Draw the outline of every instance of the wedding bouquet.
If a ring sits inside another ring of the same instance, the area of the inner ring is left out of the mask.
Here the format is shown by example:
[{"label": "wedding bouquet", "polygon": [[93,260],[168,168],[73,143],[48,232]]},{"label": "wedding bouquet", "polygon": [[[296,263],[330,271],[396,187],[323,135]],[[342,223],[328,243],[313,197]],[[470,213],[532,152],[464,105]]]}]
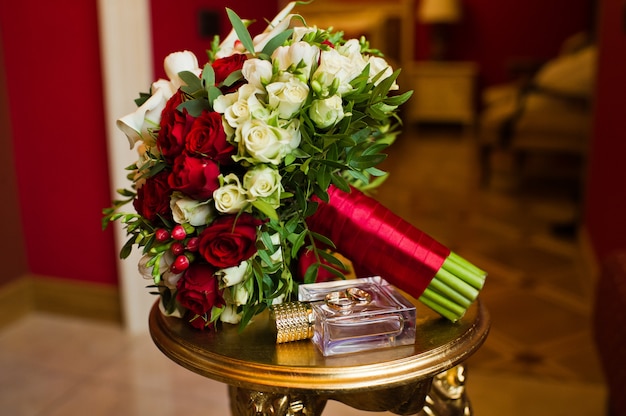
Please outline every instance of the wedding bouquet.
[{"label": "wedding bouquet", "polygon": [[[343,279],[345,265],[333,253],[337,243],[324,233],[335,224],[333,217],[319,218],[318,206],[332,203],[329,191],[353,194],[352,190],[373,188],[382,182],[386,174],[376,167],[387,156],[382,152],[394,141],[400,121],[397,108],[409,99],[411,92],[399,93],[396,81],[400,71],[394,71],[378,51],[370,48],[366,39],[344,39],[342,32],[307,26],[303,18],[290,12],[296,3],[291,3],[272,20],[265,31],[252,38],[244,21],[227,8],[233,30],[221,43],[216,39],[207,53],[209,62],[200,67],[196,56],[187,51],[172,53],[163,62],[169,79],[154,81],[150,93],[140,94],[136,111],[118,120],[118,125],[138,152],[138,161],[128,168],[132,188],[118,191],[123,198],[104,211],[103,225],[121,220],[129,237],[119,256],[126,258],[135,246],[143,249],[139,269],[159,297],[162,312],[184,318],[197,328],[211,328],[217,320],[246,326],[253,317],[271,305],[290,299],[297,291],[298,282],[318,282],[323,274]],[[322,233],[307,224],[313,217],[327,225]],[[131,202],[136,212],[119,212],[120,206]]]}]

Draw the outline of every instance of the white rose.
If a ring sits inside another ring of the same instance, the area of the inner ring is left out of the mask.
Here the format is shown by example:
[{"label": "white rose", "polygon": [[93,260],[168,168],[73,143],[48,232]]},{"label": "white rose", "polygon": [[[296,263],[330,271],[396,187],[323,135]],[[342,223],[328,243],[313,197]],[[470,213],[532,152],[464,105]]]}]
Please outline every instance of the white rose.
[{"label": "white rose", "polygon": [[248,201],[247,195],[245,189],[242,187],[238,177],[233,174],[228,174],[224,179],[224,184],[219,188],[213,192],[213,197],[216,209],[222,213],[231,214],[237,213],[247,205]]},{"label": "white rose", "polygon": [[282,252],[282,248],[280,244],[280,236],[277,232],[270,237],[272,242],[274,246],[278,246],[275,252],[270,256],[271,261],[272,259],[273,264],[277,264],[282,263],[283,259]]},{"label": "white rose", "polygon": [[343,105],[341,97],[339,95],[335,95],[328,98],[314,101],[309,109],[309,115],[312,121],[320,128],[327,128],[334,125],[344,117]]},{"label": "white rose", "polygon": [[238,324],[241,320],[241,313],[238,314],[236,310],[237,309],[236,305],[226,305],[223,309],[220,315],[220,321],[231,324]]},{"label": "white rose", "polygon": [[[182,273],[178,274],[172,273],[169,268],[174,261],[176,259],[171,251],[167,251],[160,257],[158,265],[161,278],[166,287],[171,289],[175,289],[178,281],[182,275]],[[139,273],[146,279],[154,279],[153,274],[153,266],[147,266],[147,263],[152,259],[153,255],[143,255],[139,262],[138,267]]]},{"label": "white rose", "polygon": [[300,110],[307,98],[309,91],[309,86],[293,76],[288,82],[278,82],[272,83],[266,86],[270,108],[276,109],[280,117],[284,119],[290,119]]},{"label": "white rose", "polygon": [[246,288],[244,283],[239,283],[224,290],[223,295],[225,301],[227,305],[231,305],[236,306],[244,305],[249,301],[250,294]]},{"label": "white rose", "polygon": [[193,226],[200,226],[208,224],[214,217],[211,206],[208,201],[201,202],[187,197],[178,192],[173,192],[170,199],[170,207],[172,211],[174,221],[179,224],[188,223]]},{"label": "white rose", "polygon": [[301,141],[300,121],[297,119],[291,119],[288,123],[281,126],[281,141],[283,145],[284,151],[284,155],[291,153],[294,150],[300,145]]},{"label": "white rose", "polygon": [[[370,80],[382,72],[384,73],[376,80],[375,85],[376,85],[393,74],[393,70],[384,58],[379,57],[375,56],[370,56],[368,60],[370,67]],[[398,83],[394,82],[390,89],[395,90],[399,89]]]},{"label": "white rose", "polygon": [[220,96],[214,101],[214,111],[224,114],[224,119],[226,120],[226,124],[232,128],[237,128],[253,116],[260,119],[264,119],[269,117],[269,112],[258,99],[256,94],[263,91],[249,84],[245,84],[239,88],[238,92]]},{"label": "white rose", "polygon": [[242,68],[242,74],[251,86],[262,88],[271,81],[273,73],[272,63],[270,61],[253,58],[245,61]]},{"label": "white rose", "polygon": [[360,43],[358,39],[350,39],[343,44],[336,48],[340,54],[346,57],[355,64],[362,69],[366,66],[366,61],[361,52],[361,47]]},{"label": "white rose", "polygon": [[249,261],[242,261],[239,265],[219,270],[215,274],[220,280],[220,287],[223,288],[227,287],[232,286],[241,282],[249,275]]},{"label": "white rose", "polygon": [[315,27],[303,26],[298,26],[293,28],[293,33],[292,37],[293,41],[301,41],[305,35],[316,32],[317,28]]},{"label": "white rose", "polygon": [[165,107],[166,103],[175,93],[183,83],[178,73],[184,71],[189,71],[199,76],[201,72],[197,59],[193,53],[188,51],[173,53],[167,56],[164,61],[164,67],[169,80],[158,80],[152,84],[151,95],[136,111],[117,120],[116,124],[119,129],[124,132],[128,139],[132,149],[137,141],[143,141],[151,147],[155,147],[154,139],[150,136],[149,131],[160,125],[161,113]]},{"label": "white rose", "polygon": [[161,113],[165,106],[169,98],[173,95],[176,90],[172,89],[171,82],[164,80],[159,80],[153,83],[151,91],[152,95],[139,107],[133,112],[117,120],[116,125],[127,137],[131,148],[133,148],[138,141],[142,141],[150,147],[154,147],[156,143],[150,134],[150,130],[160,127]]},{"label": "white rose", "polygon": [[340,95],[344,95],[352,90],[351,81],[360,74],[364,67],[360,61],[354,62],[349,58],[341,54],[334,49],[322,52],[319,66],[312,77],[315,91],[319,96],[325,96],[335,91],[330,91],[331,87],[335,88]]},{"label": "white rose", "polygon": [[303,81],[308,81],[312,70],[313,64],[317,62],[320,55],[320,48],[303,41],[299,41],[287,46],[282,46],[277,48],[272,55],[272,59],[278,66],[279,70],[291,72]]},{"label": "white rose", "polygon": [[184,83],[178,74],[184,71],[189,71],[199,76],[201,72],[201,70],[198,65],[198,61],[195,55],[189,51],[173,52],[167,56],[164,61],[164,69],[173,86],[175,92],[181,85],[185,85]]},{"label": "white rose", "polygon": [[275,165],[280,164],[285,155],[290,153],[299,146],[301,139],[300,124],[299,120],[295,119],[291,120],[282,127],[274,126],[270,125],[263,120],[251,119],[238,128],[236,132],[235,141],[239,143],[239,153],[234,160],[245,159],[252,163],[267,163]]},{"label": "white rose", "polygon": [[262,120],[252,119],[243,124],[237,132],[235,140],[240,142],[247,153],[255,160],[264,163],[271,163],[275,165],[279,164],[283,158],[282,147],[280,140],[281,135],[277,128],[270,126]]},{"label": "white rose", "polygon": [[267,165],[258,165],[246,172],[243,178],[243,186],[253,198],[260,198],[269,202],[273,208],[278,208],[280,205],[281,177],[277,169],[275,169]]}]

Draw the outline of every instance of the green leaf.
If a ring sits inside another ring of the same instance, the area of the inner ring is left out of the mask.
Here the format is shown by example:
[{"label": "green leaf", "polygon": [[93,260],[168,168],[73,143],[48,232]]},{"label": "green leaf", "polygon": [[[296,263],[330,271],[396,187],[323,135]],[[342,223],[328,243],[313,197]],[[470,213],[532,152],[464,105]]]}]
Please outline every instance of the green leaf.
[{"label": "green leaf", "polygon": [[310,283],[314,283],[316,281],[319,267],[320,267],[320,263],[312,263],[307,269],[303,277],[304,283],[306,284]]},{"label": "green leaf", "polygon": [[197,98],[196,95],[200,93],[204,90],[202,82],[193,72],[187,71],[182,71],[178,73],[178,74],[181,79],[186,85],[181,86],[181,90],[186,93]]},{"label": "green leaf", "polygon": [[226,11],[232,26],[236,33],[244,48],[253,54],[255,54],[254,46],[253,41],[245,25],[238,15],[232,10],[226,7]]},{"label": "green leaf", "polygon": [[385,103],[390,105],[399,106],[403,104],[410,99],[413,93],[413,91],[408,91],[400,95],[389,97],[387,97],[384,101]]},{"label": "green leaf", "polygon": [[322,243],[322,244],[331,248],[335,248],[335,245],[332,240],[331,240],[327,237],[321,234],[315,232],[311,232],[312,236],[318,241]]},{"label": "green leaf", "polygon": [[226,79],[223,81],[223,85],[230,87],[239,81],[243,79],[243,76],[241,70],[237,70],[228,75]]},{"label": "green leaf", "polygon": [[342,269],[343,270],[345,270],[345,266],[342,261],[335,257],[332,253],[322,250],[318,252],[320,256],[321,257],[329,263],[334,265]]},{"label": "green leaf", "polygon": [[202,73],[202,83],[204,87],[208,92],[208,88],[215,85],[215,73],[213,68],[211,64],[207,63],[204,67]]},{"label": "green leaf", "polygon": [[300,249],[304,244],[305,239],[307,235],[307,231],[303,231],[293,240],[292,244],[291,257],[293,258],[297,258],[297,255]]},{"label": "green leaf", "polygon": [[189,100],[182,103],[177,107],[177,110],[182,112],[183,109],[186,109],[189,114],[194,117],[199,117],[203,110],[210,110],[210,108],[208,100],[200,99],[193,100]]},{"label": "green leaf", "polygon": [[259,250],[258,249],[257,254],[266,265],[272,265],[272,260],[270,257],[270,256],[266,250]]},{"label": "green leaf", "polygon": [[213,108],[213,104],[216,98],[217,98],[222,95],[222,93],[220,89],[215,86],[210,86],[208,89],[208,99],[209,105],[212,109]]},{"label": "green leaf", "polygon": [[140,93],[140,94],[139,98],[135,99],[134,101],[137,106],[138,107],[139,107],[145,103],[151,96],[151,94],[147,93]]},{"label": "green leaf", "polygon": [[293,29],[288,29],[278,34],[268,42],[262,50],[262,54],[269,56],[273,55],[272,54],[278,47],[283,45],[288,38],[290,38],[293,32]]},{"label": "green leaf", "polygon": [[269,218],[278,221],[278,215],[276,211],[271,205],[264,201],[259,199],[257,199],[252,202],[253,206],[268,217]]},{"label": "green leaf", "polygon": [[349,184],[342,176],[337,174],[333,174],[331,177],[331,181],[336,187],[345,192],[350,192],[350,188]]},{"label": "green leaf", "polygon": [[374,166],[380,163],[386,159],[386,155],[382,154],[378,154],[374,155],[363,155],[351,160],[348,164],[353,168],[359,170],[363,170]]},{"label": "green leaf", "polygon": [[120,252],[120,259],[125,259],[131,254],[133,243],[134,245],[134,238],[130,238],[124,245],[121,249]]},{"label": "green leaf", "polygon": [[321,264],[320,267],[330,272],[336,276],[340,278],[345,279],[346,276],[339,270],[331,266],[323,264]]}]

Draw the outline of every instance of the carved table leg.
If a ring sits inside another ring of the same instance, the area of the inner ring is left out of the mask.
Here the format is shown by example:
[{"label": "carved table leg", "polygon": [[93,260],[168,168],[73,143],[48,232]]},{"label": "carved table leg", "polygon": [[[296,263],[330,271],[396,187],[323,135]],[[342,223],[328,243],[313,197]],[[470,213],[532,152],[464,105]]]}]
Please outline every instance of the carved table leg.
[{"label": "carved table leg", "polygon": [[229,391],[231,411],[233,416],[320,416],[326,404],[326,399],[313,394],[309,395],[305,394],[287,394],[260,392],[232,386],[229,386]]},{"label": "carved table leg", "polygon": [[471,406],[465,390],[466,374],[466,369],[464,365],[457,365],[457,366],[437,375],[433,379],[431,388],[426,398],[426,402],[419,416],[472,416]]}]

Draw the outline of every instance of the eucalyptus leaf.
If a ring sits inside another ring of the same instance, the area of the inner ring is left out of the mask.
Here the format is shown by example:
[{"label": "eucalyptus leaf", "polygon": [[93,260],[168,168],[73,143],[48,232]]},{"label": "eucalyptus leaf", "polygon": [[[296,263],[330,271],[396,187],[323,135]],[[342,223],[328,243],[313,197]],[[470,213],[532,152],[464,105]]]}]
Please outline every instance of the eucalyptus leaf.
[{"label": "eucalyptus leaf", "polygon": [[223,80],[223,85],[230,87],[234,85],[236,83],[242,80],[243,80],[243,75],[241,71],[242,70],[237,70],[228,75],[224,81]]},{"label": "eucalyptus leaf", "polygon": [[206,91],[211,86],[215,86],[215,73],[213,68],[211,64],[207,63],[204,67],[202,73],[202,82]]},{"label": "eucalyptus leaf", "polygon": [[184,108],[188,113],[193,117],[199,117],[202,113],[202,111],[206,110],[210,110],[209,101],[200,99],[196,99],[194,100],[189,100],[184,102],[177,106],[177,110],[182,112]]},{"label": "eucalyptus leaf", "polygon": [[226,8],[226,11],[232,26],[236,33],[244,48],[254,55],[255,51],[253,41],[244,23],[240,18],[232,9]]}]

